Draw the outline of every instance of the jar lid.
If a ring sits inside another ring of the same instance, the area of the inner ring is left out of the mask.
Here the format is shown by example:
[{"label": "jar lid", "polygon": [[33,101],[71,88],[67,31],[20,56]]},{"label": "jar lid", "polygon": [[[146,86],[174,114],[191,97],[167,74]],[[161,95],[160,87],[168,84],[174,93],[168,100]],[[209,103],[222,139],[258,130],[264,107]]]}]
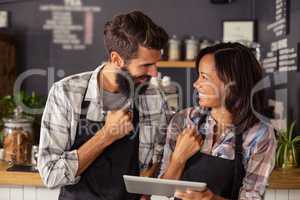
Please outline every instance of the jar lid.
[{"label": "jar lid", "polygon": [[171,78],[169,76],[165,76],[163,77],[161,83],[162,81],[162,86],[166,87],[170,85],[171,83]]},{"label": "jar lid", "polygon": [[3,118],[3,120],[5,124],[10,123],[8,124],[15,123],[31,123],[35,120],[31,117],[23,114],[23,109],[19,106],[17,106],[14,110],[14,112],[12,116],[8,118]]},{"label": "jar lid", "polygon": [[160,86],[159,85],[159,81],[158,77],[151,77],[150,82],[150,84],[156,87]]},{"label": "jar lid", "polygon": [[198,39],[194,36],[193,35],[191,36],[184,41],[187,43],[198,43]]},{"label": "jar lid", "polygon": [[169,43],[173,43],[180,44],[180,40],[178,39],[176,35],[174,35],[169,39]]}]

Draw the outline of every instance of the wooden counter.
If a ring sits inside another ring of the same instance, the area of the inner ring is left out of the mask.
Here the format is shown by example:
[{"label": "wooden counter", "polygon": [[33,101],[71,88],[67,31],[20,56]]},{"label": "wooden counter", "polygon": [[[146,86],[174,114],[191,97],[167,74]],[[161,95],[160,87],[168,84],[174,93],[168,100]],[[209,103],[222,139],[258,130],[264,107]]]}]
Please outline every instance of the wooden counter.
[{"label": "wooden counter", "polygon": [[294,169],[283,170],[281,169],[276,169],[273,171],[269,180],[269,184],[268,188],[273,189],[300,189],[300,168],[296,168]]},{"label": "wooden counter", "polygon": [[[13,185],[34,186],[43,187],[43,184],[40,177],[38,173],[26,172],[10,172],[5,170],[10,166],[6,163],[0,161],[0,185]],[[268,188],[271,189],[300,189],[300,168],[295,168],[297,169],[281,170],[277,169],[273,171],[269,181],[269,185]]]},{"label": "wooden counter", "polygon": [[6,170],[9,166],[8,164],[2,161],[0,161],[0,185],[16,185],[31,186],[35,186],[42,187],[44,186],[41,180],[41,179],[40,175],[36,172],[35,173],[31,172],[16,172],[6,171]]}]

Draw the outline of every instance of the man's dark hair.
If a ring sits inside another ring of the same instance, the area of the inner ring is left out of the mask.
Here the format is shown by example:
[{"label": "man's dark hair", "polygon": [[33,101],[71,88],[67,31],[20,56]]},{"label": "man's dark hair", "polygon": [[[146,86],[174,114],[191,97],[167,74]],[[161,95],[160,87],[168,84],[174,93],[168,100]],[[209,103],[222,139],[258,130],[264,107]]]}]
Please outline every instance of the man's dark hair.
[{"label": "man's dark hair", "polygon": [[135,57],[137,53],[139,45],[147,48],[159,50],[163,48],[167,43],[168,39],[168,35],[165,30],[161,27],[157,25],[146,15],[139,11],[133,11],[126,14],[122,14],[114,17],[111,21],[109,21],[105,24],[104,31],[104,41],[109,55],[112,51],[116,51],[126,61],[127,61]]},{"label": "man's dark hair", "polygon": [[[244,131],[252,127],[255,123],[259,121],[255,116],[252,110],[251,106],[255,109],[255,111],[261,114],[265,114],[264,97],[264,92],[262,91],[256,93],[251,97],[251,92],[255,86],[262,78],[263,74],[263,70],[254,55],[250,49],[238,43],[221,43],[201,50],[196,60],[196,66],[197,72],[200,61],[206,54],[213,54],[215,61],[215,66],[219,79],[223,81],[225,84],[234,83],[228,88],[225,99],[225,107],[233,116],[233,123],[240,131]],[[253,104],[251,105],[251,98]]]}]

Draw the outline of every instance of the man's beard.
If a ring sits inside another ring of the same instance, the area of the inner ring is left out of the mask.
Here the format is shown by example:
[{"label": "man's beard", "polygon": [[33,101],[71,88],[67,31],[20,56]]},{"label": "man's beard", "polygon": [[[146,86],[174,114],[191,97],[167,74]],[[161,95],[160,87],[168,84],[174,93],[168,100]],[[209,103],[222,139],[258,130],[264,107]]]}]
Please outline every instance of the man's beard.
[{"label": "man's beard", "polygon": [[[118,85],[119,89],[119,92],[128,98],[131,97],[133,98],[136,95],[145,93],[149,85],[149,83],[151,76],[147,75],[139,76],[140,77],[135,77],[130,74],[127,69],[123,69],[118,73],[117,74],[116,81]],[[142,79],[144,79],[146,80],[142,83],[141,83],[137,81]]]}]

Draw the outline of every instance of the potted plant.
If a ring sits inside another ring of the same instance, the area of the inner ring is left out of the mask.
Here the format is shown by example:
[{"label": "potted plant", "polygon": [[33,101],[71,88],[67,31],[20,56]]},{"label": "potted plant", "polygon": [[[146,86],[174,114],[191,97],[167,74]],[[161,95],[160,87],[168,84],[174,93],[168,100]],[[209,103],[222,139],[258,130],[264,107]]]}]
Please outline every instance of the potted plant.
[{"label": "potted plant", "polygon": [[295,137],[293,137],[293,132],[295,125],[295,120],[287,129],[279,131],[278,136],[278,146],[276,154],[276,163],[277,167],[285,169],[289,168],[293,168],[297,166],[297,156],[296,145],[300,140],[300,135]]}]

